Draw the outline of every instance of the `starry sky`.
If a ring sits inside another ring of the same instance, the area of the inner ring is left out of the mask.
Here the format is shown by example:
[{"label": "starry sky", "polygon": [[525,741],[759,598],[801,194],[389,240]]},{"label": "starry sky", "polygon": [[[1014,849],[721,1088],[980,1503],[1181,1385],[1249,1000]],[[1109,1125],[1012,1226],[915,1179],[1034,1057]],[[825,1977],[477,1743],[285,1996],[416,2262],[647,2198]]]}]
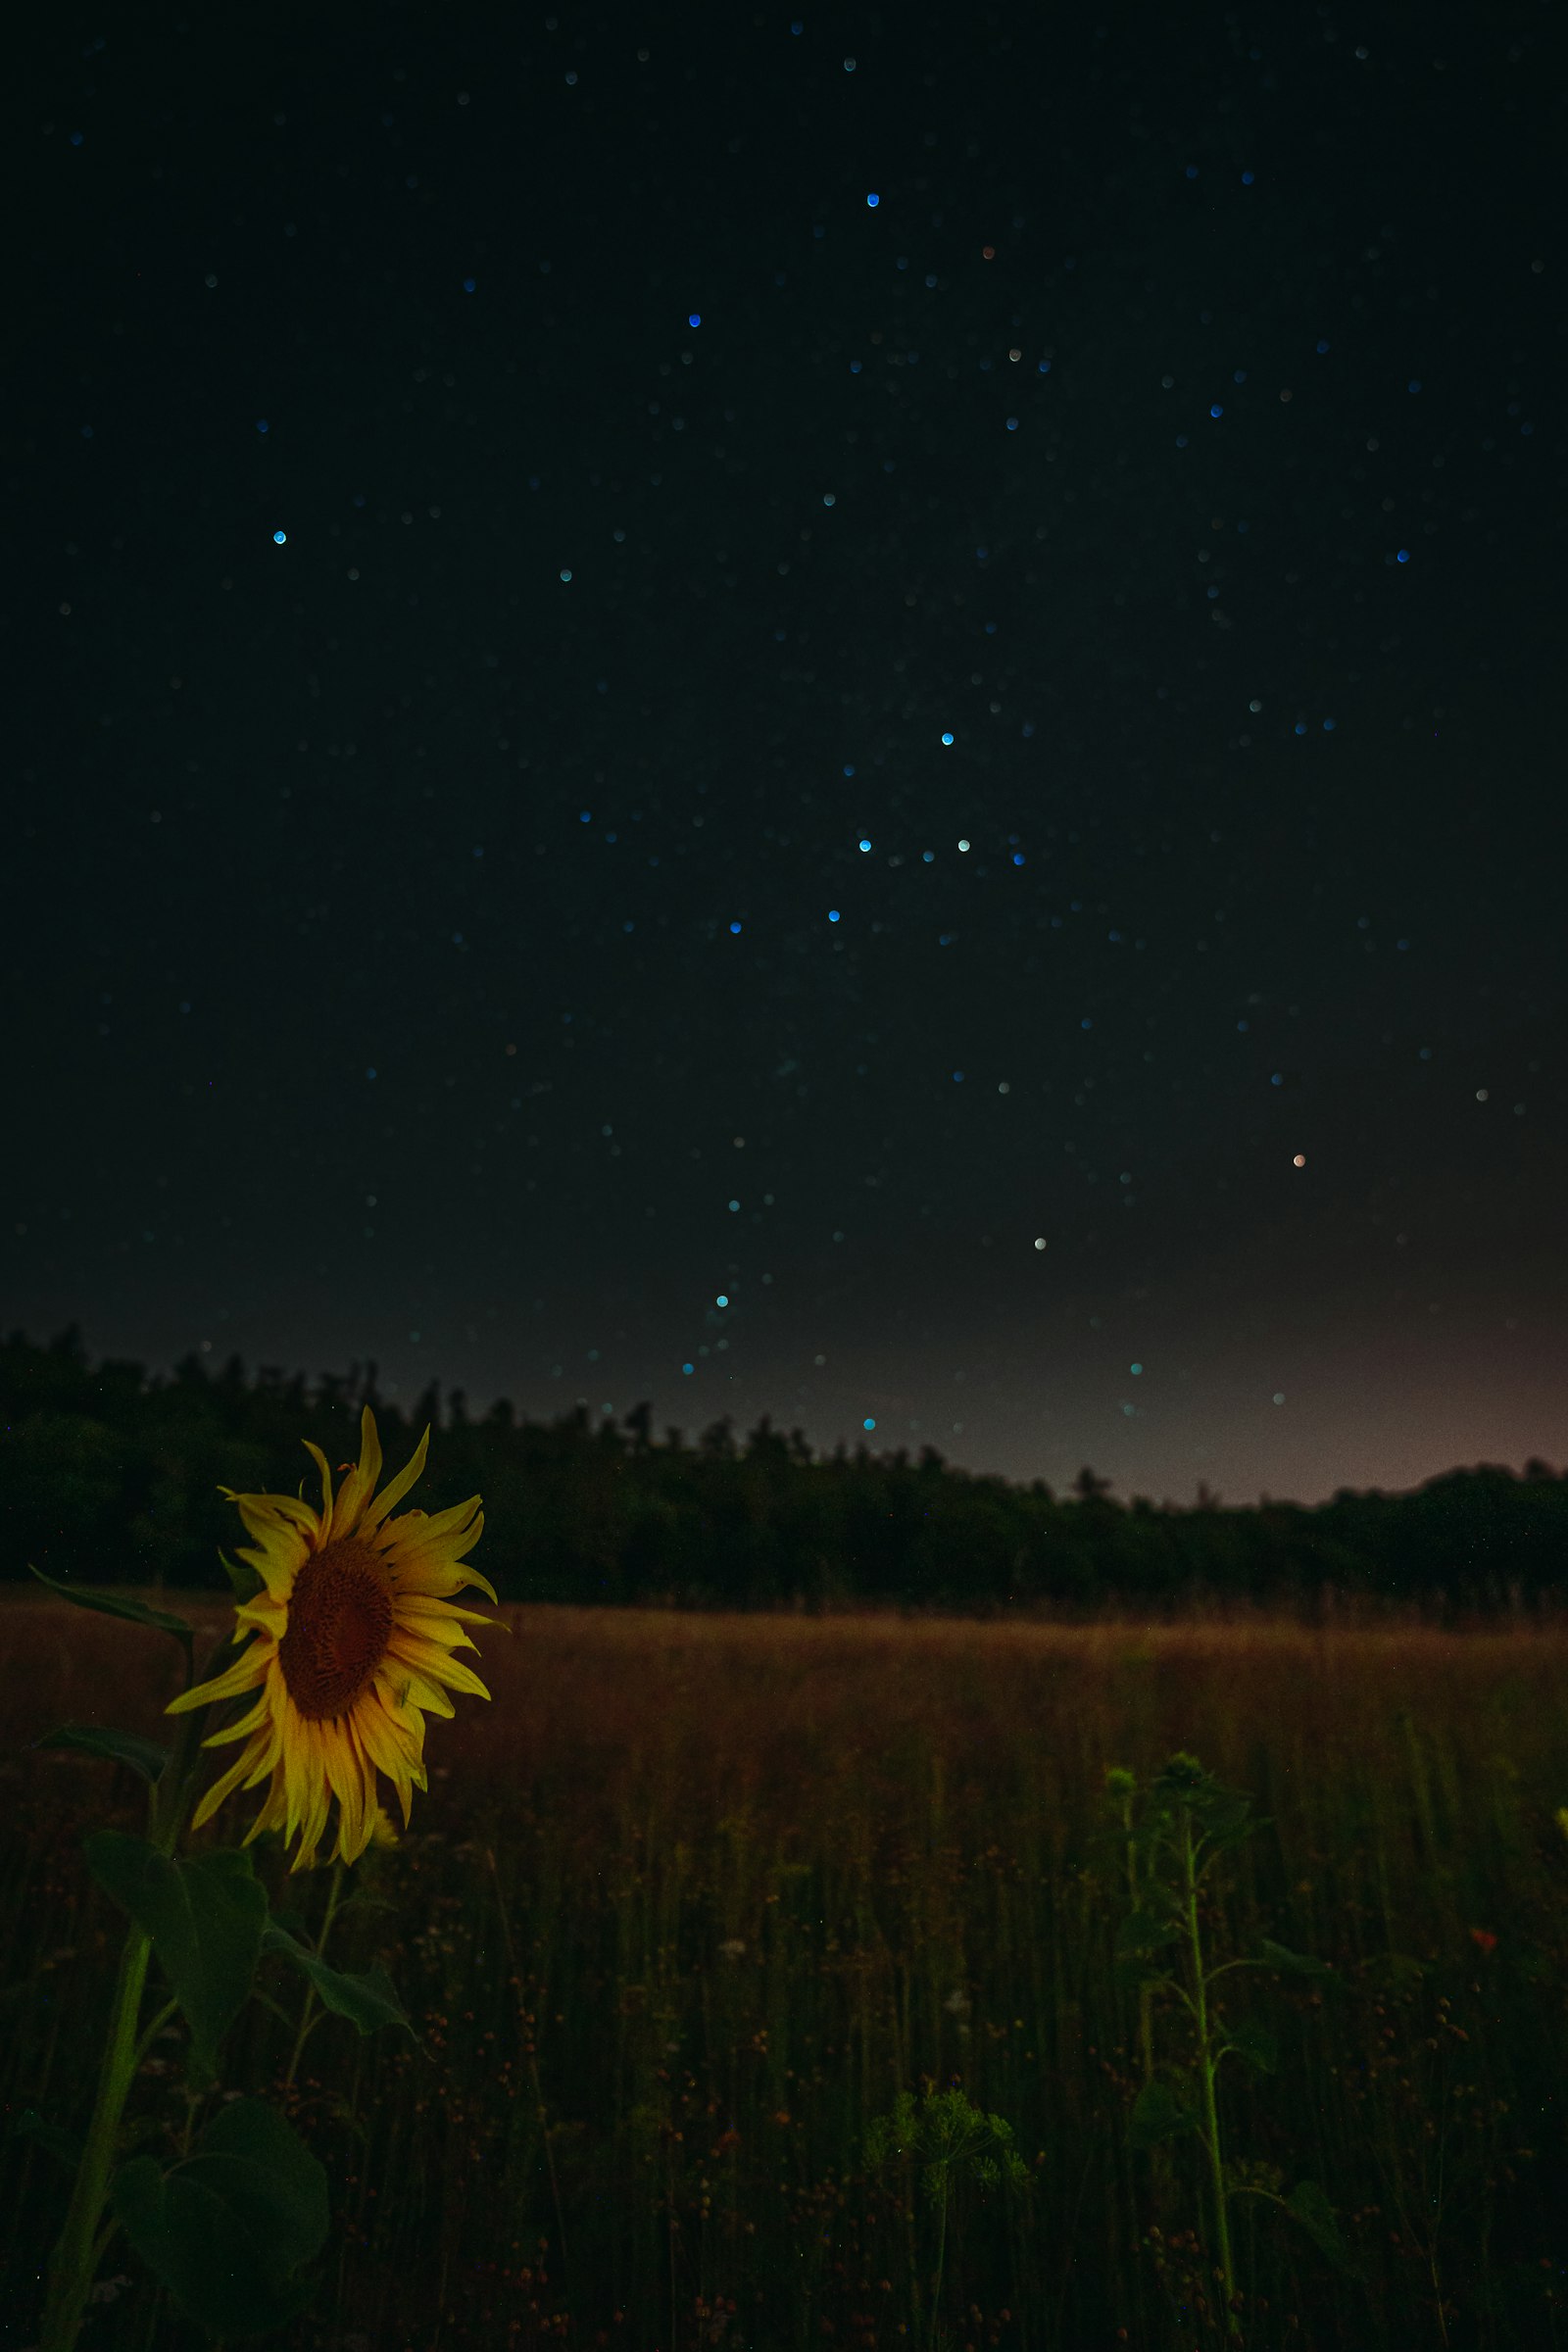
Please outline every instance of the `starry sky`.
[{"label": "starry sky", "polygon": [[35,17],[5,100],[26,200],[13,223],[5,402],[12,770],[3,940],[8,1072],[0,1312],[38,1339],[76,1318],[92,1353],[342,1370],[368,1357],[402,1402],[434,1378],[537,1416],[652,1407],[690,1435],[724,1414],[1063,1485],[1088,1460],[1123,1494],[1298,1496],[1567,1451],[1561,652],[1565,465],[1561,116],[1545,8],[1120,9],[610,6],[88,14],[73,1]]}]

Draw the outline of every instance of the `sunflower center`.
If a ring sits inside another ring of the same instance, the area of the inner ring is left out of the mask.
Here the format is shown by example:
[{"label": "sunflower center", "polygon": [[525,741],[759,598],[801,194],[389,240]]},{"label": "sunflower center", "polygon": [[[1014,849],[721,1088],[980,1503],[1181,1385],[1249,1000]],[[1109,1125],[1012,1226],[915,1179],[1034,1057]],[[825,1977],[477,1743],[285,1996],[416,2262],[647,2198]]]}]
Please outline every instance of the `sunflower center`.
[{"label": "sunflower center", "polygon": [[301,1715],[313,1720],[346,1714],[368,1684],[385,1649],[395,1620],[382,1563],[366,1544],[352,1539],[330,1544],[308,1559],[296,1578],[290,1598],[288,1623],[277,1651],[286,1686]]}]

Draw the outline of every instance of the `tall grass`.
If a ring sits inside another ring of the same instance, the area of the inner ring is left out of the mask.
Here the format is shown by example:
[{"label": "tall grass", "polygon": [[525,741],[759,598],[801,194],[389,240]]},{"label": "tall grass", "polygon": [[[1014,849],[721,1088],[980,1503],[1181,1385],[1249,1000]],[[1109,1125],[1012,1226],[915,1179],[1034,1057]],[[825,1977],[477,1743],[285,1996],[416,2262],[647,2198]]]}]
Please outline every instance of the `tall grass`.
[{"label": "tall grass", "polygon": [[[913,2344],[938,2324],[955,2348],[1221,2343],[1204,2184],[1170,2149],[1134,2150],[1126,2123],[1144,2075],[1138,1996],[1112,1970],[1127,1871],[1104,1768],[1151,1774],[1178,1747],[1251,1795],[1265,1825],[1217,1868],[1202,1932],[1214,1960],[1270,1936],[1334,1964],[1343,1991],[1243,1971],[1223,1979],[1236,2014],[1257,2001],[1279,2034],[1279,2076],[1226,2080],[1227,2138],[1263,2181],[1311,2176],[1335,2204],[1361,2276],[1348,2279],[1265,2198],[1237,2198],[1231,2235],[1248,2346],[1568,2346],[1568,2159],[1561,2109],[1568,2076],[1568,1843],[1553,1815],[1568,1798],[1568,1631],[1026,1624],[700,1616],[526,1608],[480,1640],[493,1701],[430,1729],[431,1790],[399,1849],[373,1859],[390,1909],[349,1904],[332,1927],[338,1966],[389,1966],[425,2044],[318,2027],[289,2089],[290,2025],[253,2005],[238,2025],[235,2080],[268,2081],[324,2158],[341,2200],[317,2307],[289,2342],[358,2352],[568,2343],[650,2352]],[[158,1735],[171,1665],[151,1640],[44,1600],[0,1611],[0,2093],[78,2127],[93,2076],[119,1922],[86,1877],[76,1838],[105,1765],[23,1743],[71,1716]],[[869,2160],[874,2120],[933,2084],[1008,2123],[1031,2180],[1024,2195],[956,2176],[944,2208],[941,2311],[928,2310],[937,2236],[914,2164]],[[66,2179],[41,2147],[13,2143],[1,2215],[7,2342],[27,2345]],[[82,2342],[116,2351],[188,2339],[139,2283],[94,2312]],[[132,2108],[176,2134],[185,2121],[172,2037]],[[259,1866],[277,1901],[319,1919],[327,1873],[290,1880],[268,1840]],[[232,1798],[199,1842],[236,1842],[251,1814]],[[122,1826],[141,1827],[140,1791],[125,1782]]]}]

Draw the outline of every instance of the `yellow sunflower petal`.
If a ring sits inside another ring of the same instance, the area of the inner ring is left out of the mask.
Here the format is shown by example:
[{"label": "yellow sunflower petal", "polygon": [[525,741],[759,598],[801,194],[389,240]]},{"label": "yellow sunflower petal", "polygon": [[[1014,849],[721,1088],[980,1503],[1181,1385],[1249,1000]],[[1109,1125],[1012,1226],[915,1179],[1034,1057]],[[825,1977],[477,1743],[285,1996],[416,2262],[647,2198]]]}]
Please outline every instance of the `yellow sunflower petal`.
[{"label": "yellow sunflower petal", "polygon": [[272,1700],[270,1689],[265,1688],[250,1711],[235,1722],[208,1736],[201,1743],[205,1747],[212,1747],[247,1738],[260,1727],[270,1722],[272,1712]]},{"label": "yellow sunflower petal", "polygon": [[318,1446],[308,1439],[302,1442],[318,1466],[323,1492],[323,1500],[319,1515],[320,1532],[319,1541],[322,1546],[330,1541],[333,1523],[333,1490],[331,1473],[323,1452]]},{"label": "yellow sunflower petal", "polygon": [[248,1531],[261,1540],[277,1535],[284,1521],[314,1537],[319,1534],[319,1514],[301,1497],[282,1494],[231,1496]]},{"label": "yellow sunflower petal", "polygon": [[419,1558],[400,1562],[396,1571],[398,1594],[427,1597],[448,1595],[470,1586],[483,1592],[499,1606],[499,1597],[489,1580],[466,1563],[448,1563],[437,1560]]},{"label": "yellow sunflower petal", "polygon": [[280,1827],[283,1821],[285,1804],[279,1776],[275,1778],[262,1808],[242,1841],[242,1845],[247,1845],[265,1832]]},{"label": "yellow sunflower petal", "polygon": [[422,1778],[423,1769],[416,1745],[402,1727],[379,1705],[365,1697],[356,1708],[357,1731],[366,1754],[375,1766],[397,1785],[406,1777],[412,1778],[416,1770]]},{"label": "yellow sunflower petal", "polygon": [[401,1585],[395,1596],[395,1610],[398,1615],[413,1614],[418,1616],[422,1626],[437,1619],[448,1619],[462,1623],[501,1626],[504,1622],[485,1613],[462,1607],[446,1596],[406,1591]]},{"label": "yellow sunflower petal", "polygon": [[367,1504],[361,1522],[361,1531],[368,1534],[379,1527],[395,1503],[411,1491],[423,1471],[428,1446],[429,1430],[427,1426],[405,1469],[394,1478],[383,1492]]},{"label": "yellow sunflower petal", "polygon": [[445,1686],[489,1699],[490,1692],[470,1669],[436,1642],[395,1627],[388,1641],[388,1659],[403,1661]]},{"label": "yellow sunflower petal", "polygon": [[397,1719],[401,1708],[423,1710],[450,1720],[456,1713],[447,1694],[431,1677],[416,1668],[412,1663],[389,1654],[377,1673],[377,1683],[388,1710]]},{"label": "yellow sunflower petal", "polygon": [[352,1717],[326,1720],[322,1726],[323,1772],[326,1785],[337,1798],[339,1807],[339,1845],[348,1859],[347,1848],[354,1846],[362,1829],[366,1804],[365,1768],[359,1746],[353,1736]]},{"label": "yellow sunflower petal", "polygon": [[256,1748],[247,1748],[213,1784],[204,1794],[191,1819],[192,1830],[201,1828],[226,1797],[253,1769],[257,1759]]},{"label": "yellow sunflower petal", "polygon": [[348,1475],[337,1496],[335,1524],[340,1537],[344,1539],[356,1532],[364,1506],[373,1493],[382,1468],[382,1454],[373,1414],[367,1404],[362,1410],[362,1439],[359,1464]]},{"label": "yellow sunflower petal", "polygon": [[389,1555],[411,1545],[421,1547],[426,1544],[463,1530],[480,1509],[481,1496],[473,1495],[444,1511],[432,1515],[410,1513],[387,1525],[383,1532],[383,1544]]},{"label": "yellow sunflower petal", "polygon": [[264,1592],[252,1600],[236,1606],[235,1615],[238,1623],[250,1626],[270,1637],[274,1642],[280,1642],[287,1628],[288,1614],[285,1600]]},{"label": "yellow sunflower petal", "polygon": [[309,1555],[310,1545],[304,1534],[279,1522],[257,1546],[236,1546],[236,1556],[255,1570],[262,1580],[269,1597],[275,1601],[285,1600],[300,1566]]},{"label": "yellow sunflower petal", "polygon": [[266,1644],[254,1642],[228,1670],[206,1683],[194,1686],[168,1704],[164,1711],[171,1715],[187,1712],[210,1702],[235,1695],[254,1687],[266,1666]]},{"label": "yellow sunflower petal", "polygon": [[460,1625],[442,1617],[421,1616],[400,1603],[397,1609],[395,1624],[413,1637],[435,1644],[445,1652],[465,1646],[478,1654],[478,1646]]}]

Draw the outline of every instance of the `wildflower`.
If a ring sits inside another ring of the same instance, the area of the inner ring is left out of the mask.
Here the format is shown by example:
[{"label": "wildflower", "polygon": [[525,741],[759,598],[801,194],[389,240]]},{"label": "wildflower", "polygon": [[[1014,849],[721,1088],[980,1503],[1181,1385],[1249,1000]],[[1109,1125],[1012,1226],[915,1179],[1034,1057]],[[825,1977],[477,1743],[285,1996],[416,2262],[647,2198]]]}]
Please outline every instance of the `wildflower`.
[{"label": "wildflower", "polygon": [[1498,1937],[1494,1933],[1479,1928],[1472,1927],[1469,1932],[1471,1938],[1484,1954],[1489,1954],[1496,1948]]},{"label": "wildflower", "polygon": [[406,1468],[376,1496],[382,1458],[372,1412],[364,1408],[360,1458],[334,1498],[331,1473],[319,1448],[305,1441],[320,1471],[324,1498],[318,1511],[299,1497],[220,1490],[234,1503],[255,1545],[239,1552],[263,1580],[254,1597],[236,1607],[236,1620],[257,1636],[229,1670],[180,1695],[165,1711],[172,1714],[256,1690],[251,1711],[206,1739],[205,1746],[245,1740],[241,1757],[208,1788],[191,1821],[199,1829],[235,1788],[270,1781],[269,1792],[244,1841],[281,1825],[286,1843],[301,1836],[293,1870],[314,1867],[333,1795],[339,1804],[334,1859],[352,1865],[372,1841],[395,1841],[396,1833],[377,1799],[377,1772],[385,1773],[397,1791],[407,1829],[415,1787],[426,1791],[423,1711],[454,1715],[448,1689],[491,1696],[472,1670],[452,1654],[457,1647],[477,1648],[462,1626],[498,1621],[455,1604],[451,1595],[467,1584],[498,1599],[488,1580],[462,1561],[483,1530],[477,1495],[430,1518],[418,1509],[388,1518],[425,1467],[428,1428]]}]

